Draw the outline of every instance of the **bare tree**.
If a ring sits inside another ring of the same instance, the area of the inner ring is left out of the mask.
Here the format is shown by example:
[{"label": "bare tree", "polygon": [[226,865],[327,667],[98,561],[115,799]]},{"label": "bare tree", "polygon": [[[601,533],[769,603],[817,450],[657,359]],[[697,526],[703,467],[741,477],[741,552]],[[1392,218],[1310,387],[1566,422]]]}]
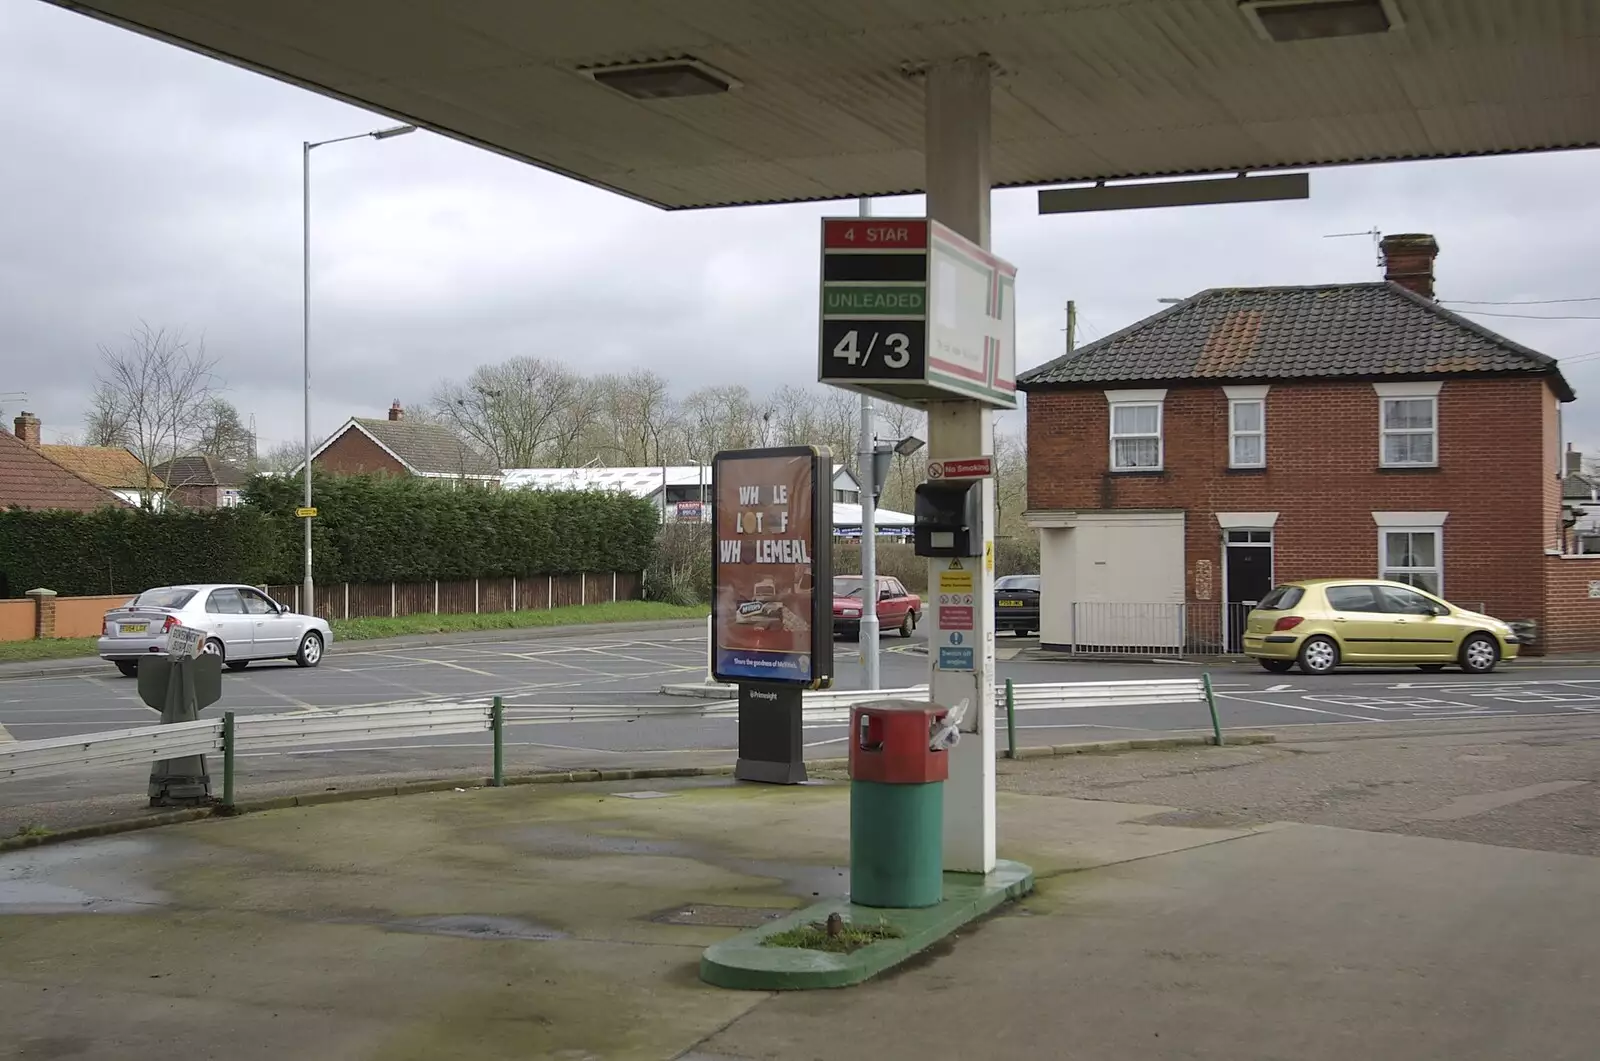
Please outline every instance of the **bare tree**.
[{"label": "bare tree", "polygon": [[563,425],[563,415],[571,409],[586,382],[559,363],[519,355],[497,365],[478,367],[464,383],[447,382],[439,387],[431,406],[437,418],[487,454],[500,468],[537,466],[566,435],[569,425]]},{"label": "bare tree", "polygon": [[140,323],[117,349],[101,346],[102,371],[98,376],[90,416],[103,409],[110,423],[125,424],[125,445],[146,467],[146,480],[142,490],[146,504],[159,491],[154,468],[196,450],[216,390],[215,359],[207,355],[202,339],[192,348],[182,334]]},{"label": "bare tree", "polygon": [[251,431],[241,420],[237,410],[228,400],[214,396],[202,407],[195,447],[198,453],[215,456],[238,465],[249,465],[255,457],[255,440]]},{"label": "bare tree", "polygon": [[[257,455],[256,459],[250,465],[251,471],[255,473],[275,475],[290,475],[303,465],[305,453],[303,440],[278,442]],[[314,453],[323,443],[326,438],[313,438],[311,448]]]},{"label": "bare tree", "polygon": [[90,407],[85,416],[82,445],[106,447],[126,447],[132,442],[127,413],[114,389],[102,381],[97,383],[91,397]]},{"label": "bare tree", "polygon": [[603,461],[622,466],[660,465],[667,460],[667,445],[672,442],[672,429],[676,412],[667,381],[655,372],[637,370],[624,375],[610,375],[599,378],[602,431],[594,443]]}]

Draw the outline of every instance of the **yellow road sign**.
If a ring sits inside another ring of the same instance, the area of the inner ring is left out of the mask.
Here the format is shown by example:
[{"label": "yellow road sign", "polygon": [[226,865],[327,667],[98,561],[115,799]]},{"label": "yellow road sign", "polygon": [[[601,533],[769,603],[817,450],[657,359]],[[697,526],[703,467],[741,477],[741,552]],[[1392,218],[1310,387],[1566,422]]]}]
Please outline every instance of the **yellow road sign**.
[{"label": "yellow road sign", "polygon": [[318,510],[314,507],[300,507],[296,509],[295,514],[297,518],[312,518],[317,516]]}]

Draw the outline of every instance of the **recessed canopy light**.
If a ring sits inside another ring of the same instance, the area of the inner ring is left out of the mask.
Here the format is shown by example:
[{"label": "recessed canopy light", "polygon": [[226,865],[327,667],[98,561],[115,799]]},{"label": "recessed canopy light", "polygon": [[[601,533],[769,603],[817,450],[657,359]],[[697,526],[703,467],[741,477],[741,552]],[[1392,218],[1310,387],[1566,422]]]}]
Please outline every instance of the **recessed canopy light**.
[{"label": "recessed canopy light", "polygon": [[1280,43],[1389,32],[1402,24],[1395,0],[1241,0],[1240,6],[1261,34],[1270,40]]},{"label": "recessed canopy light", "polygon": [[738,84],[734,79],[697,60],[683,58],[679,59],[591,68],[583,71],[596,81],[634,99],[643,100],[669,99],[725,93]]}]

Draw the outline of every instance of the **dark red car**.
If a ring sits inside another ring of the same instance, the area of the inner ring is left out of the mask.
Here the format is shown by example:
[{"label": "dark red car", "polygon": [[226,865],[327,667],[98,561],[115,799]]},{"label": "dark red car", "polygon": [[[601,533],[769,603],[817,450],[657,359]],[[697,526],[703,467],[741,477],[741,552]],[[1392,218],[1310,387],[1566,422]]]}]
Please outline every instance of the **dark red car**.
[{"label": "dark red car", "polygon": [[[920,619],[922,604],[920,596],[909,592],[897,578],[879,575],[876,607],[881,631],[897,630],[902,637],[911,638]],[[833,633],[853,639],[859,638],[861,617],[863,613],[863,577],[859,575],[836,575],[833,579]]]}]

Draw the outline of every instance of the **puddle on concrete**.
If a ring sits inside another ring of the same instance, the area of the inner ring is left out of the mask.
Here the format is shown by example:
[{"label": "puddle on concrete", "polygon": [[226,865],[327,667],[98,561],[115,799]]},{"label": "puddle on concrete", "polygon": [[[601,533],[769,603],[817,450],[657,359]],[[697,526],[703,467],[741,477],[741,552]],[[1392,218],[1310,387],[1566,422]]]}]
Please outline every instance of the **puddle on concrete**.
[{"label": "puddle on concrete", "polygon": [[619,798],[636,799],[650,799],[675,798],[679,794],[650,790],[639,790],[637,791],[619,792],[614,794]]},{"label": "puddle on concrete", "polygon": [[[695,858],[698,854],[690,844],[679,841],[584,833],[564,827],[541,825],[530,825],[517,828],[510,838],[515,842],[522,842],[544,856],[555,858],[579,858],[599,854],[611,854]],[[616,822],[617,827],[623,827],[624,823]]]},{"label": "puddle on concrete", "polygon": [[0,915],[80,913],[131,913],[168,903],[168,896],[143,880],[153,869],[170,870],[173,864],[168,846],[149,837],[99,840],[28,849],[0,855]]},{"label": "puddle on concrete", "polygon": [[794,911],[786,908],[749,907],[694,903],[649,915],[646,920],[663,924],[687,926],[702,926],[740,928],[754,928],[785,916]]},{"label": "puddle on concrete", "polygon": [[567,938],[567,934],[545,926],[511,917],[457,914],[379,922],[379,926],[397,931],[487,940],[520,940],[547,941]]}]

